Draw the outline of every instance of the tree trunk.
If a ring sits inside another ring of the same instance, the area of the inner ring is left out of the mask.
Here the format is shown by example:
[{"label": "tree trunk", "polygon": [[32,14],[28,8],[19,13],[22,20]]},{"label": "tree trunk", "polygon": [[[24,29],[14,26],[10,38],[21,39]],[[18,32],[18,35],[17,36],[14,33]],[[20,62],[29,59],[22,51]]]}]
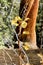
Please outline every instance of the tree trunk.
[{"label": "tree trunk", "polygon": [[[26,30],[29,31],[30,34],[29,35],[27,35],[27,38],[25,39],[30,40],[34,46],[34,48],[36,46],[36,32],[35,32],[35,26],[36,26],[36,18],[37,18],[37,13],[38,13],[39,0],[22,0],[20,5],[20,11],[19,13],[21,18],[22,17],[23,18],[22,14],[26,14],[24,15],[24,18],[27,18],[27,17],[31,19],[27,21],[28,24],[27,26],[26,29],[24,29],[26,31]],[[28,6],[27,6],[25,13],[24,12],[25,9],[23,9],[24,6],[26,3],[28,3]],[[22,11],[22,13],[20,13]],[[27,2],[26,2],[27,1]],[[23,11],[22,10],[23,10]]]},{"label": "tree trunk", "polygon": [[[33,44],[36,44],[36,32],[35,31],[36,21],[38,10],[39,0],[34,0],[34,2],[28,15],[28,16],[30,19],[28,22],[28,24],[26,30],[28,30],[30,33],[30,39]],[[29,36],[27,36],[27,39],[29,39]]]}]

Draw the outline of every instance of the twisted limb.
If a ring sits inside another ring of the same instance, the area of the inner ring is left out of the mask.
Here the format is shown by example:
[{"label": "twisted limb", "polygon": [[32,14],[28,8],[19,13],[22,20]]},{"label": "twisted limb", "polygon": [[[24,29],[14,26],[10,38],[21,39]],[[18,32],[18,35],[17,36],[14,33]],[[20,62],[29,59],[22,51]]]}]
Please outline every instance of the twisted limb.
[{"label": "twisted limb", "polygon": [[[27,26],[24,30],[29,31],[30,34],[26,36],[26,40],[30,40],[33,47],[33,48],[37,48],[36,41],[36,33],[35,29],[36,23],[37,14],[38,12],[39,0],[21,0],[20,9],[19,13],[20,17],[24,19],[28,17],[29,18],[31,19],[27,21],[28,25]],[[23,34],[22,37],[24,40]]]}]

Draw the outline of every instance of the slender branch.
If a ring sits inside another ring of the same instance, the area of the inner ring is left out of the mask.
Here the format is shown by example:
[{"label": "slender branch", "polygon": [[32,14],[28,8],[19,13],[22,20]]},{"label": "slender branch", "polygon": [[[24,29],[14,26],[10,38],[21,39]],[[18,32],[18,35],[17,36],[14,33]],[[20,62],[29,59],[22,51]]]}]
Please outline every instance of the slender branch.
[{"label": "slender branch", "polygon": [[[9,53],[5,50],[3,51],[6,52],[6,53],[10,59],[12,63],[12,59]],[[14,65],[14,61],[12,64]]]},{"label": "slender branch", "polygon": [[8,65],[5,58],[5,53],[3,49],[3,56],[5,63],[5,65]]}]

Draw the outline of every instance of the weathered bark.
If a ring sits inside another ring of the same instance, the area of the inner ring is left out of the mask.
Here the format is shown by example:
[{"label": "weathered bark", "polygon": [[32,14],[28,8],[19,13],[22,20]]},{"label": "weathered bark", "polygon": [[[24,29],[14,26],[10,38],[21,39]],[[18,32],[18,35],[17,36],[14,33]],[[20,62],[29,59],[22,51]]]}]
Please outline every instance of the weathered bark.
[{"label": "weathered bark", "polygon": [[[30,32],[30,39],[32,42],[32,43],[36,44],[36,35],[35,31],[36,21],[38,10],[39,0],[34,0],[33,6],[32,7],[28,15],[28,16],[30,19],[28,22],[27,30]],[[28,39],[28,36],[27,37]]]},{"label": "weathered bark", "polygon": [[[34,44],[32,45],[36,45],[36,34],[35,30],[36,22],[37,14],[38,12],[39,0],[22,0],[21,3],[20,8],[20,12],[19,13],[22,11],[23,7],[26,3],[28,3],[27,10],[26,8],[24,19],[25,18],[29,17],[30,19],[31,20],[27,21],[28,25],[27,25],[26,29],[23,29],[29,31],[30,33],[31,34],[27,35],[27,40],[29,40]],[[20,15],[20,17],[22,17],[23,19],[22,13],[23,15],[24,9],[23,11]],[[27,1],[28,2],[26,2],[26,1]]]}]

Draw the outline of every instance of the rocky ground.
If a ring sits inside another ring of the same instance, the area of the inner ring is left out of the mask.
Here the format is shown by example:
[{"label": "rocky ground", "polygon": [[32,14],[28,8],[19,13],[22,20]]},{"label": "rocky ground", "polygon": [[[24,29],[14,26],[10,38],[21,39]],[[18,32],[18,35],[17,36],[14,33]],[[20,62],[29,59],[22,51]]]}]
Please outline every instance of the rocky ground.
[{"label": "rocky ground", "polygon": [[[7,50],[3,49],[0,49],[0,65],[20,65],[20,60],[18,56],[10,49],[11,50],[5,49]],[[30,65],[43,65],[43,49],[39,49],[35,50],[31,50],[25,52],[27,53],[29,59]]]}]

